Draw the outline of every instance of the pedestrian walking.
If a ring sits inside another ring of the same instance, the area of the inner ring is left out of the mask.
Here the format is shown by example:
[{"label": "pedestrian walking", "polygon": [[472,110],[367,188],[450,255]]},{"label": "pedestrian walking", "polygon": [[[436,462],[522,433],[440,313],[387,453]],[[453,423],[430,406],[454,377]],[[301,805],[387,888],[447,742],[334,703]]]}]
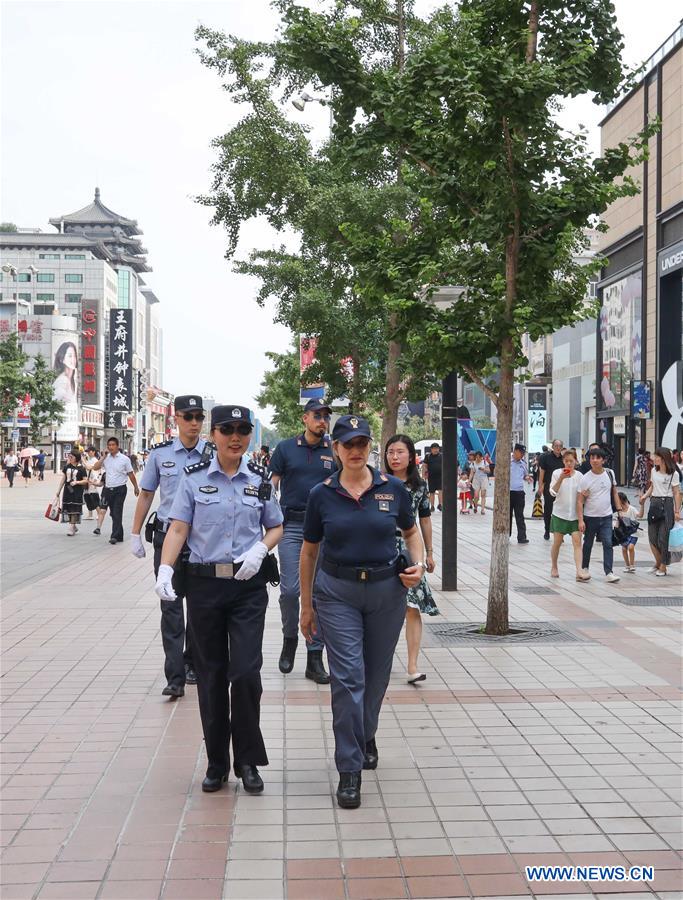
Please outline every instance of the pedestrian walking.
[{"label": "pedestrian walking", "polygon": [[543,498],[544,536],[545,541],[550,539],[550,526],[554,502],[554,498],[550,492],[550,485],[553,472],[562,469],[564,465],[562,454],[563,444],[562,440],[556,439],[552,442],[551,449],[540,456],[538,464],[539,468],[539,480],[536,495]]},{"label": "pedestrian walking", "polygon": [[624,573],[631,574],[636,574],[635,557],[635,549],[638,539],[637,531],[639,530],[639,511],[631,504],[627,495],[622,492],[618,492],[619,506],[617,513],[617,526],[613,532],[613,544],[616,538],[622,549],[622,553],[625,565]]},{"label": "pedestrian walking", "polygon": [[86,470],[88,478],[88,482],[84,494],[84,501],[88,514],[85,518],[86,521],[92,521],[94,512],[99,520],[100,494],[103,470],[94,471],[94,466],[98,459],[98,455],[95,447],[91,445],[86,448],[85,454],[82,458],[82,463]]},{"label": "pedestrian walking", "polygon": [[593,442],[589,444],[588,448],[585,453],[584,458],[581,464],[578,469],[581,474],[585,474],[591,471],[590,456],[591,451],[595,449],[601,449],[599,444],[597,442]]},{"label": "pedestrian walking", "polygon": [[582,475],[577,496],[577,510],[579,522],[579,528],[583,535],[582,560],[582,571],[579,581],[590,581],[589,565],[594,539],[598,536],[602,544],[603,556],[603,567],[607,582],[616,584],[620,579],[613,571],[612,517],[613,511],[619,508],[615,476],[612,470],[604,467],[605,451],[599,446],[590,446],[589,453],[590,471]]},{"label": "pedestrian walking", "polygon": [[[420,477],[416,461],[415,447],[411,437],[400,434],[390,438],[386,446],[384,456],[384,468],[404,484],[410,496],[413,518],[419,523],[422,541],[424,545],[426,572],[433,573],[435,569],[433,554],[431,512],[427,485]],[[426,675],[419,670],[418,663],[422,634],[422,613],[431,616],[440,615],[424,573],[418,585],[409,589],[407,594],[406,625],[406,637],[408,658],[407,681],[411,685],[426,680]],[[405,556],[408,551],[401,530],[396,530],[397,553]]]},{"label": "pedestrian walking", "polygon": [[74,536],[78,531],[78,525],[81,521],[84,492],[88,482],[87,470],[82,463],[81,452],[73,450],[67,456],[67,460],[62,469],[62,476],[55,495],[54,505],[59,505],[59,497],[63,489],[62,504],[62,521],[70,523],[66,536]]},{"label": "pedestrian walking", "polygon": [[479,506],[482,515],[485,515],[485,509],[486,499],[489,483],[490,465],[485,461],[482,451],[476,451],[474,455],[474,462],[471,482],[475,515]]},{"label": "pedestrian walking", "polygon": [[46,463],[46,454],[41,450],[36,458],[35,463],[35,468],[37,472],[37,477],[39,481],[44,481],[44,474]]},{"label": "pedestrian walking", "polygon": [[582,581],[582,562],[581,533],[579,527],[577,505],[578,491],[582,476],[577,470],[578,460],[576,450],[564,450],[562,456],[564,465],[562,469],[554,469],[548,491],[553,499],[553,510],[549,529],[553,535],[553,543],[551,547],[551,577],[559,577],[558,563],[559,553],[565,536],[569,534],[572,544],[577,580]]},{"label": "pedestrian walking", "polygon": [[540,454],[536,453],[529,458],[529,470],[532,477],[532,485],[534,493],[536,494],[540,471],[539,466],[539,462]]},{"label": "pedestrian walking", "polygon": [[[377,768],[378,754],[375,736],[382,702],[389,682],[393,657],[405,616],[407,590],[418,585],[426,566],[421,560],[422,546],[413,516],[410,495],[401,481],[367,466],[372,434],[368,422],[359,416],[347,415],[338,418],[332,433],[333,447],[341,468],[311,490],[306,511],[300,569],[301,597],[301,633],[310,642],[319,629],[327,649],[331,680],[332,717],[335,740],[335,761],[340,777],[336,800],[341,808],[357,808],[361,802],[361,770]],[[406,543],[408,555],[405,560],[396,554],[396,531],[398,527]],[[322,559],[316,575],[316,564],[322,543]]]},{"label": "pedestrian walking", "polygon": [[[184,467],[202,460],[207,443],[200,435],[205,417],[203,398],[199,395],[177,395],[174,404],[178,437],[153,445],[140,481],[140,491],[135,510],[131,534],[131,551],[135,557],[144,558],[146,553],[141,534],[157,490],[160,494],[159,507],[147,524],[152,538],[155,579],[158,574],[164,541],[170,525],[170,513]],[[161,694],[174,700],[183,696],[185,684],[197,684],[190,632],[186,627],[183,600],[186,596],[184,565],[188,554],[187,546],[182,548],[175,567],[172,584],[176,599],[171,601],[160,600],[160,628],[165,659],[164,670],[167,683]],[[206,457],[211,458],[213,448],[209,445]]]},{"label": "pedestrian walking", "polygon": [[248,793],[260,793],[265,788],[257,767],[269,764],[260,726],[262,644],[268,597],[268,554],[282,537],[282,515],[276,498],[269,498],[272,487],[264,479],[267,470],[248,462],[245,457],[252,432],[249,410],[244,406],[216,405],[211,411],[210,437],[216,448],[213,458],[185,467],[170,512],[171,523],[163,544],[155,591],[164,603],[177,599],[173,588],[174,566],[186,542],[190,556],[185,568],[185,589],[201,719],[208,761],[202,790],[209,793],[219,790],[228,777],[232,740],[234,771]]},{"label": "pedestrian walking", "polygon": [[16,473],[19,469],[19,459],[14,451],[8,451],[3,460],[3,464],[10,489],[13,486]]},{"label": "pedestrian walking", "polygon": [[[124,534],[122,521],[124,504],[127,492],[126,481],[130,480],[134,488],[135,497],[139,496],[139,487],[129,458],[121,452],[118,438],[112,436],[107,441],[107,450],[102,458],[93,465],[93,470],[98,471],[103,467],[105,472],[105,485],[102,491],[101,504],[108,508],[112,519],[112,531],[109,543],[114,544],[123,542]],[[100,534],[100,523],[94,533]]]},{"label": "pedestrian walking", "polygon": [[[280,490],[280,500],[284,517],[284,534],[278,548],[281,572],[280,598],[283,644],[278,667],[283,674],[289,674],[293,669],[298,642],[300,606],[300,589],[299,568],[306,506],[311,489],[331,475],[337,468],[328,434],[331,410],[324,400],[310,399],[304,408],[303,418],[304,430],[302,434],[280,442],[274,450],[270,464],[273,485]],[[320,684],[329,684],[330,678],[323,664],[324,643],[317,634],[307,646],[306,677]]]},{"label": "pedestrian walking", "polygon": [[510,517],[509,534],[512,535],[512,520],[514,514],[517,531],[517,543],[522,544],[529,544],[524,516],[525,498],[525,484],[531,480],[525,458],[526,448],[522,443],[515,443],[510,464]]},{"label": "pedestrian walking", "polygon": [[435,442],[430,445],[429,453],[425,457],[423,465],[424,475],[428,484],[431,512],[435,511],[435,502],[437,510],[442,511],[442,480],[443,460],[440,445]]},{"label": "pedestrian walking", "polygon": [[471,483],[467,476],[467,470],[461,470],[458,482],[458,495],[460,503],[460,514],[469,514],[470,511],[468,507],[471,497]]},{"label": "pedestrian walking", "polygon": [[25,487],[28,487],[32,476],[31,457],[27,455],[21,459],[21,468],[22,478],[24,479]]},{"label": "pedestrian walking", "polygon": [[657,448],[653,455],[654,468],[651,473],[651,484],[645,493],[640,496],[641,507],[649,497],[650,505],[648,512],[648,538],[655,563],[650,573],[660,577],[667,576],[667,566],[670,562],[669,543],[669,535],[675,521],[681,521],[681,479],[670,450],[666,448]]}]

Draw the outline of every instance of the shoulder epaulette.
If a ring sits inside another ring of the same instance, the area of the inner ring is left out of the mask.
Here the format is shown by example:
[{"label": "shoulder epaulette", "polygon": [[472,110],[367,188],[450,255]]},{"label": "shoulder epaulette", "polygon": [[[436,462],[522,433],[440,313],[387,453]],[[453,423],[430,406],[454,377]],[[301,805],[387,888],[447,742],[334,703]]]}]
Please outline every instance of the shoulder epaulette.
[{"label": "shoulder epaulette", "polygon": [[269,472],[267,468],[257,463],[250,461],[248,464],[248,469],[253,473],[259,476],[263,480],[269,480]]},{"label": "shoulder epaulette", "polygon": [[211,463],[211,458],[206,460],[197,462],[190,465],[185,466],[183,470],[187,475],[192,474],[198,471],[208,468]]},{"label": "shoulder epaulette", "polygon": [[382,473],[380,473],[380,477],[382,482],[384,483],[388,482],[388,480],[387,476]]},{"label": "shoulder epaulette", "polygon": [[172,438],[166,440],[152,445],[149,449],[150,451],[162,448],[168,446],[172,444],[174,439]]},{"label": "shoulder epaulette", "polygon": [[326,479],[323,482],[324,485],[329,486],[331,483],[331,477]]}]

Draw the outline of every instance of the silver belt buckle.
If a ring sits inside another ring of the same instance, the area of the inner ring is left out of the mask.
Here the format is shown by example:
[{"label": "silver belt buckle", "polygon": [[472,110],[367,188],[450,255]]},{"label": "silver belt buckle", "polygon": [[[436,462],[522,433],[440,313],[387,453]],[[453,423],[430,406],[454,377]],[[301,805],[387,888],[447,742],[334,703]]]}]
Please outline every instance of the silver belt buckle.
[{"label": "silver belt buckle", "polygon": [[215,564],[215,576],[219,578],[234,578],[233,566],[233,562],[228,564]]}]

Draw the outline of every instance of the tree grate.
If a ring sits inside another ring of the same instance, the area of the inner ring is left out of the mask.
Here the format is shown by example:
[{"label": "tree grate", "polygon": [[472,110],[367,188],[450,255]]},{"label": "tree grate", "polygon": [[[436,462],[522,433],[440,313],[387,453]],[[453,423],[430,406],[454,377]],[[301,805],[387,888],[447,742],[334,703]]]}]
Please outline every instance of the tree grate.
[{"label": "tree grate", "polygon": [[552,589],[541,585],[515,585],[512,589],[516,592],[529,595],[557,595],[558,591]]},{"label": "tree grate", "polygon": [[555,622],[511,622],[511,634],[502,636],[488,635],[482,632],[483,624],[463,623],[433,623],[425,622],[422,643],[424,647],[481,646],[519,644],[547,644],[592,643],[590,639],[567,629]]},{"label": "tree grate", "polygon": [[678,607],[683,606],[683,598],[672,596],[626,596],[620,595],[609,598],[627,606],[635,606],[650,607],[659,606]]}]

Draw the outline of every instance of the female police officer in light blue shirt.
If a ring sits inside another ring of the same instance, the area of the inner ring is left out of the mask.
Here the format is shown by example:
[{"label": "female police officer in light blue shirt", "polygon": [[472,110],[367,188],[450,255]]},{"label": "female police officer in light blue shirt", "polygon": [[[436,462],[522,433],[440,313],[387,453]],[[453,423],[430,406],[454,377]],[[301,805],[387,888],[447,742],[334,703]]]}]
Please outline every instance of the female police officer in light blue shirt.
[{"label": "female police officer in light blue shirt", "polygon": [[261,476],[250,468],[244,456],[248,447],[252,430],[248,408],[239,406],[215,406],[211,411],[211,438],[217,449],[213,459],[187,466],[176,493],[170,513],[171,525],[164,540],[156,590],[162,600],[175,598],[172,586],[173,565],[186,541],[190,552],[186,573],[186,598],[198,684],[198,698],[209,766],[202,787],[205,792],[218,791],[229,774],[229,745],[231,737],[235,772],[249,793],[260,793],[264,787],[256,766],[268,764],[260,723],[262,643],[268,597],[263,563],[268,552],[274,548],[282,536],[282,515],[277,500],[262,497]]},{"label": "female police officer in light blue shirt", "polygon": [[[381,705],[389,682],[393,656],[405,616],[407,588],[417,586],[423,573],[422,546],[413,516],[410,497],[404,485],[393,476],[382,474],[367,465],[371,438],[368,422],[359,417],[346,415],[337,420],[332,433],[333,445],[341,470],[312,489],[308,500],[300,565],[302,634],[308,642],[316,632],[313,603],[317,614],[317,623],[327,648],[331,683],[335,760],[340,776],[337,798],[340,808],[357,808],[360,804],[361,768],[374,769],[379,761],[375,738]],[[396,529],[400,527],[410,556],[403,571],[396,554]],[[324,540],[322,561],[313,585],[319,545]]]}]

